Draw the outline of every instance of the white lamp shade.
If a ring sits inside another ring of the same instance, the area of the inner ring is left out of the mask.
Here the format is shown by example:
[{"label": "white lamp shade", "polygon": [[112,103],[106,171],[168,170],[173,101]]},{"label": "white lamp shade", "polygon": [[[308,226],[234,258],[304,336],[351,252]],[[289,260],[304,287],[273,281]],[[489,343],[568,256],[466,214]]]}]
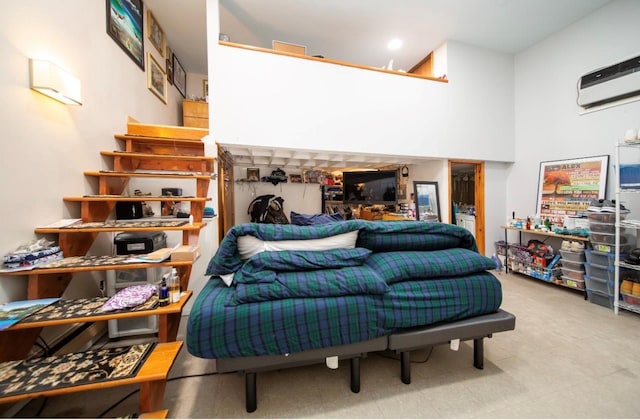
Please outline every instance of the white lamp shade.
[{"label": "white lamp shade", "polygon": [[30,88],[68,105],[82,105],[80,80],[49,61],[36,59],[30,59]]}]

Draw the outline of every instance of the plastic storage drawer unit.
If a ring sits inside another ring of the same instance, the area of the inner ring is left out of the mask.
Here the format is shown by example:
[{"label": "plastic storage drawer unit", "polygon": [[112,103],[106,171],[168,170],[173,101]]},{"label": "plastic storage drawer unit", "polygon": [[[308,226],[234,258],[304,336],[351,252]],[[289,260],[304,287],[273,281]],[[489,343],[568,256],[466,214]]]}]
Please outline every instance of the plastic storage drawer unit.
[{"label": "plastic storage drawer unit", "polygon": [[565,267],[561,267],[563,276],[566,278],[574,280],[578,280],[580,281],[584,280],[584,271],[573,270]]},{"label": "plastic storage drawer unit", "polygon": [[586,257],[585,256],[585,251],[574,251],[564,250],[560,249],[560,253],[562,258],[562,262],[569,261],[569,262],[578,263],[585,262]]},{"label": "plastic storage drawer unit", "polygon": [[[613,266],[615,261],[615,253],[609,253],[599,252],[594,250],[586,249],[585,252],[586,257],[586,261],[591,264],[602,266]],[[626,254],[620,254],[620,260],[622,260]]]},{"label": "plastic storage drawer unit", "polygon": [[587,295],[589,302],[612,309],[614,308],[614,301],[613,296],[610,296],[605,293],[600,292],[587,289]]}]

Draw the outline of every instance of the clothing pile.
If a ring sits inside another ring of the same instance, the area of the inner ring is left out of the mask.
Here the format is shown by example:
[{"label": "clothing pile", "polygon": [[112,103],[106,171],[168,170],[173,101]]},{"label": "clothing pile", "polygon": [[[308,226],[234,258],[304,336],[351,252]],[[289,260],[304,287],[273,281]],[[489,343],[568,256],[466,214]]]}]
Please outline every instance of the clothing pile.
[{"label": "clothing pile", "polygon": [[30,269],[49,262],[58,260],[63,258],[63,254],[59,246],[54,243],[43,238],[25,245],[20,246],[13,252],[5,255],[3,259],[4,268],[12,270],[26,269]]}]

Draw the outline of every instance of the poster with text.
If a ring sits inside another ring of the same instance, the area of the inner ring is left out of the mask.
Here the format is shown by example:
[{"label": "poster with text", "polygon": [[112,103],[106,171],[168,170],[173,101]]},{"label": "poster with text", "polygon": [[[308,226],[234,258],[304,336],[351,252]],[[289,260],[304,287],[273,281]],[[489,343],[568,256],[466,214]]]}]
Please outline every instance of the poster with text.
[{"label": "poster with text", "polygon": [[565,217],[576,216],[587,211],[590,202],[594,199],[604,198],[606,193],[606,186],[609,155],[564,160],[541,162],[539,178],[537,206],[537,214],[544,220],[549,218],[552,224],[563,225]]}]

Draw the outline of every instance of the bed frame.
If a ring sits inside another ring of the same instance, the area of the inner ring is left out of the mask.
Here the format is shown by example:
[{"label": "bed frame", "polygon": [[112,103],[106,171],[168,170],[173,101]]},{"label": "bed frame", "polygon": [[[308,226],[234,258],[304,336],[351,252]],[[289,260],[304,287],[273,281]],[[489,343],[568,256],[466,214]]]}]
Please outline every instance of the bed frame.
[{"label": "bed frame", "polygon": [[351,377],[350,390],[355,393],[360,392],[360,359],[370,352],[393,350],[401,354],[401,379],[403,383],[410,384],[410,351],[436,345],[446,344],[454,340],[474,340],[474,366],[479,369],[483,369],[484,353],[484,337],[491,338],[493,333],[515,329],[515,315],[501,309],[494,313],[477,316],[458,321],[408,329],[386,336],[362,342],[311,350],[293,354],[258,356],[216,359],[217,371],[221,373],[232,372],[240,372],[245,374],[245,403],[247,412],[254,412],[257,408],[257,393],[256,376],[257,372],[294,367],[324,362],[326,358],[335,356],[343,360],[350,360]]}]

